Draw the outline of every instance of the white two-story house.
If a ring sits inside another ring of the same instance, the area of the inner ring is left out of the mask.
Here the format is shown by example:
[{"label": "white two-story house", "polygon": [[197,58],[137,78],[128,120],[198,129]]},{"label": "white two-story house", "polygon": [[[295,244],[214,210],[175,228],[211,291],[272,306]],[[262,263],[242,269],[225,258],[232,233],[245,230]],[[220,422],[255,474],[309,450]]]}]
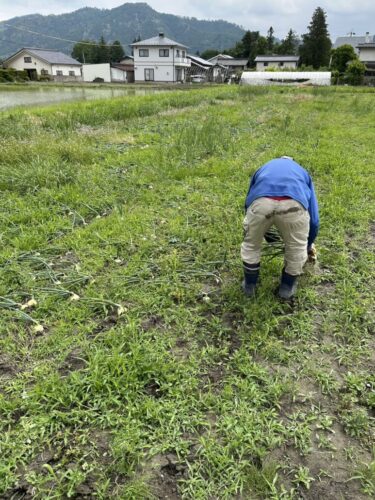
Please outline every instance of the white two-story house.
[{"label": "white two-story house", "polygon": [[159,33],[159,36],[136,42],[132,44],[134,60],[134,74],[135,82],[162,82],[173,83],[186,81],[186,68],[190,67],[190,61],[187,57],[187,47],[182,44],[165,37],[163,33]]}]

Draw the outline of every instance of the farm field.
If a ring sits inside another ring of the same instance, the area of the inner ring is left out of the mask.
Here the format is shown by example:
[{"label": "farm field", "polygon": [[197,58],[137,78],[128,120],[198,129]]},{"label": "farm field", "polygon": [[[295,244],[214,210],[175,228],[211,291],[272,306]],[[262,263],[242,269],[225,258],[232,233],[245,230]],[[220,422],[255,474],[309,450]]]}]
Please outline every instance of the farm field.
[{"label": "farm field", "polygon": [[[375,90],[349,88],[264,88],[223,86],[7,112],[0,113],[0,235],[0,498],[239,499],[366,499],[375,495],[375,331],[374,327],[375,247]],[[242,238],[243,203],[251,174],[266,161],[280,155],[291,155],[312,174],[320,206],[321,228],[317,241],[318,263],[301,278],[296,301],[282,304],[275,296],[283,261],[276,249],[265,247],[259,292],[254,301],[244,297],[240,288],[242,272],[239,250]]]}]

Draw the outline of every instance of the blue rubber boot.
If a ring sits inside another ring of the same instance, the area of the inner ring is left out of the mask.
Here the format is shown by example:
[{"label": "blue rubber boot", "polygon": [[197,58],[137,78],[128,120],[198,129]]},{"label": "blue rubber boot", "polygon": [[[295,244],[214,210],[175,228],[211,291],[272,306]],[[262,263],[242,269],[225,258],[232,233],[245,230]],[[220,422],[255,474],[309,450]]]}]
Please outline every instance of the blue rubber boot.
[{"label": "blue rubber boot", "polygon": [[289,300],[293,298],[297,290],[297,276],[295,276],[288,274],[284,269],[281,277],[281,281],[278,293],[279,297],[284,300]]},{"label": "blue rubber boot", "polygon": [[260,263],[254,264],[250,264],[243,262],[244,270],[244,279],[242,283],[242,288],[245,295],[252,298],[255,294],[257,282],[259,277]]}]

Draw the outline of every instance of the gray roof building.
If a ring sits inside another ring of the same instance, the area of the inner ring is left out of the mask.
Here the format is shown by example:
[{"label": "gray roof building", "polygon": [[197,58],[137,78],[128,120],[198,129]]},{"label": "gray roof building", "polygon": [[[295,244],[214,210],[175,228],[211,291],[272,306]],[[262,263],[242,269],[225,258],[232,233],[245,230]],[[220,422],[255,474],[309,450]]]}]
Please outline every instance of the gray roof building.
[{"label": "gray roof building", "polygon": [[144,46],[161,46],[178,47],[187,48],[187,46],[168,38],[164,36],[164,33],[159,33],[159,35],[148,39],[132,43],[131,46],[137,47]]},{"label": "gray roof building", "polygon": [[207,60],[213,64],[215,64],[223,66],[227,68],[235,68],[246,67],[248,63],[248,59],[246,58],[234,58],[230,56],[220,54],[214,57]]},{"label": "gray roof building", "polygon": [[260,55],[255,58],[255,62],[294,62],[298,63],[299,59],[299,56],[289,55]]},{"label": "gray roof building", "polygon": [[18,56],[21,52],[25,51],[31,55],[49,64],[76,66],[81,66],[80,62],[65,54],[61,52],[55,50],[49,49],[43,49],[24,47],[4,61],[5,63]]},{"label": "gray roof building", "polygon": [[358,54],[359,50],[358,49],[358,45],[361,44],[375,42],[375,36],[368,33],[366,35],[362,36],[353,35],[338,37],[334,43],[332,48],[336,49],[341,46],[344,45],[350,45],[353,47],[357,54]]}]

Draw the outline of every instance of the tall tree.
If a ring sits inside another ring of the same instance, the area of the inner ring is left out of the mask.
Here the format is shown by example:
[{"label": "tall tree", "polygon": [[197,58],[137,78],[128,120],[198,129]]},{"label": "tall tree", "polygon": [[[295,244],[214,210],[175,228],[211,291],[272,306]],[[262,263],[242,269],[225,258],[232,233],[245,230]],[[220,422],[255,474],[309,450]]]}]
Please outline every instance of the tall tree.
[{"label": "tall tree", "polygon": [[110,57],[110,62],[119,62],[124,58],[125,54],[125,52],[120,42],[121,41],[115,40],[112,44],[109,49]]},{"label": "tall tree", "polygon": [[298,47],[298,40],[297,36],[294,31],[290,29],[287,35],[282,41],[278,47],[278,53],[282,55],[294,55],[297,53]]},{"label": "tall tree", "polygon": [[274,53],[273,52],[275,43],[274,30],[272,26],[271,25],[267,33],[267,49],[270,54]]},{"label": "tall tree", "polygon": [[307,65],[311,65],[316,69],[322,66],[329,66],[330,54],[332,44],[329,36],[325,13],[323,9],[319,7],[317,7],[313,14],[312,19],[308,28],[308,33],[304,34],[302,37],[303,42],[299,49],[301,58],[301,63]]},{"label": "tall tree", "polygon": [[110,58],[110,51],[108,46],[102,34],[96,51],[95,58],[95,63],[104,63],[109,62]]},{"label": "tall tree", "polygon": [[242,39],[243,51],[242,57],[248,58],[248,63],[250,67],[254,66],[254,62],[255,58],[258,54],[258,45],[259,39],[264,37],[260,37],[259,31],[247,31]]},{"label": "tall tree", "polygon": [[263,55],[268,54],[268,43],[267,38],[263,36],[259,36],[258,40],[257,38],[256,49],[256,55]]}]

